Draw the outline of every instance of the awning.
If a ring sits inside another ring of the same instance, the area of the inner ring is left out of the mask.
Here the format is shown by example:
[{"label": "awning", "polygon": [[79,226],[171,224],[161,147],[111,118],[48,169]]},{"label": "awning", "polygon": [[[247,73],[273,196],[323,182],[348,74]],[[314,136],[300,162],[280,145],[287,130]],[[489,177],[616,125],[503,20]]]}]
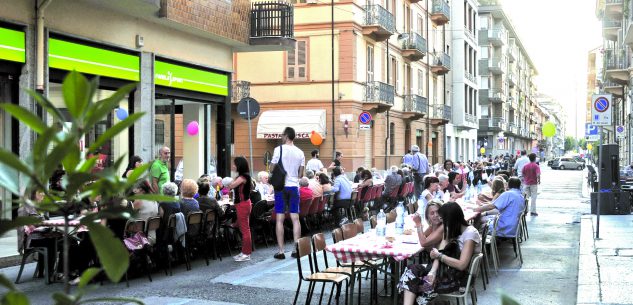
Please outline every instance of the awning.
[{"label": "awning", "polygon": [[297,139],[308,139],[312,131],[317,131],[324,139],[326,136],[326,111],[321,109],[309,109],[307,110],[269,110],[262,113],[259,118],[257,129],[257,138],[262,139],[280,139],[284,129],[288,127],[294,128]]}]

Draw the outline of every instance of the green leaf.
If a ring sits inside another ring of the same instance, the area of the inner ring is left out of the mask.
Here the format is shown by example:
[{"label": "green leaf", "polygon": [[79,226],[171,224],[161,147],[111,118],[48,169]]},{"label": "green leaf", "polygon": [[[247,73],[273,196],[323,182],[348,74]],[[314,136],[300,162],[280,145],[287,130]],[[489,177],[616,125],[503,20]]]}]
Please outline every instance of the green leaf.
[{"label": "green leaf", "polygon": [[35,115],[26,109],[18,105],[14,104],[6,103],[1,103],[0,108],[1,108],[12,115],[15,118],[29,127],[34,131],[39,134],[41,134],[48,128],[46,124]]},{"label": "green leaf", "polygon": [[96,180],[97,176],[89,172],[74,172],[72,173],[67,173],[66,175],[68,182],[66,185],[66,192],[74,194],[81,189],[86,186],[87,183]]},{"label": "green leaf", "polygon": [[80,160],[80,151],[78,146],[76,145],[71,145],[68,147],[68,151],[64,158],[63,157],[62,163],[65,169],[69,171],[75,171],[78,164]]},{"label": "green leaf", "polygon": [[59,292],[55,292],[52,296],[53,300],[55,301],[55,305],[74,305],[75,303],[75,298],[71,295],[67,295],[63,293]]},{"label": "green leaf", "polygon": [[89,268],[85,270],[81,276],[80,281],[78,286],[80,290],[85,287],[86,287],[95,276],[98,275],[101,270],[100,268]]},{"label": "green leaf", "polygon": [[93,153],[108,141],[121,132],[126,129],[133,125],[138,119],[144,115],[144,113],[136,113],[132,114],[122,121],[116,124],[110,128],[104,133],[89,147],[88,152]]},{"label": "green leaf", "polygon": [[80,301],[78,304],[83,304],[100,302],[118,302],[133,303],[141,305],[144,305],[145,303],[139,300],[131,298],[117,297],[107,297],[103,298],[94,298]]},{"label": "green leaf", "polygon": [[29,305],[30,303],[27,296],[23,293],[19,291],[8,291],[2,298],[1,304],[4,305]]},{"label": "green leaf", "polygon": [[54,106],[50,100],[37,92],[33,90],[29,89],[23,89],[32,97],[33,97],[36,102],[45,109],[48,113],[52,115],[54,119],[60,122],[66,121],[65,120],[65,118],[58,108]]},{"label": "green leaf", "polygon": [[100,224],[91,222],[87,224],[90,236],[104,270],[109,279],[113,282],[118,282],[122,278],[129,266],[128,252],[121,241],[115,237],[112,231]]},{"label": "green leaf", "polygon": [[98,156],[94,156],[84,160],[80,163],[79,169],[78,167],[77,171],[80,172],[91,172],[95,165],[98,158]]},{"label": "green leaf", "polygon": [[128,197],[128,200],[132,201],[137,199],[142,200],[154,201],[159,202],[170,202],[174,200],[174,197],[170,196],[161,195],[155,194],[137,194],[139,195],[135,195]]},{"label": "green leaf", "polygon": [[10,290],[16,290],[16,288],[11,280],[8,279],[4,274],[0,273],[0,286],[4,287]]},{"label": "green leaf", "polygon": [[148,171],[151,165],[151,163],[145,163],[134,169],[127,177],[128,182],[130,182],[134,183],[140,179],[146,174],[148,174]]},{"label": "green leaf", "polygon": [[91,86],[87,79],[81,74],[75,71],[71,71],[66,77],[63,82],[62,88],[64,100],[66,106],[73,119],[76,119],[81,117],[91,98]]},{"label": "green leaf", "polygon": [[18,156],[4,149],[0,149],[0,163],[12,168],[21,173],[31,176],[31,170],[28,165],[18,158]]},{"label": "green leaf", "polygon": [[521,305],[516,301],[500,290],[498,290],[499,293],[501,297],[501,305]]},{"label": "green leaf", "polygon": [[29,216],[26,216],[22,217],[17,217],[16,219],[12,220],[4,220],[0,219],[0,236],[4,235],[5,233],[9,231],[17,228],[21,226],[31,225],[40,223],[41,221],[40,219],[35,217]]},{"label": "green leaf", "polygon": [[51,151],[46,157],[46,163],[44,167],[44,177],[51,177],[53,173],[62,163],[62,161],[69,152],[73,149],[73,145],[76,145],[74,139],[70,138],[60,143],[55,145]]},{"label": "green leaf", "polygon": [[120,88],[112,95],[110,97],[92,104],[90,108],[86,111],[85,126],[86,128],[90,128],[105,117],[114,109],[119,105],[120,101],[126,97],[132,90],[136,88],[137,84],[136,83],[132,83],[124,86]]}]

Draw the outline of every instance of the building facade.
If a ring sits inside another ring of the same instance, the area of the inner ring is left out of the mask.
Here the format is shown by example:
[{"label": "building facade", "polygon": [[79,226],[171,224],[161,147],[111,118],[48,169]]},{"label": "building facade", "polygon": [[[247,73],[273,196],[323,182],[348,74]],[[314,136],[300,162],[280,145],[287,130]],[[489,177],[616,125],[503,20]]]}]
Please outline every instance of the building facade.
[{"label": "building facade", "polygon": [[[250,96],[260,102],[261,114],[251,122],[254,166],[256,170],[266,169],[266,158],[279,143],[280,134],[286,126],[293,126],[299,135],[295,144],[301,148],[309,159],[311,150],[319,148],[321,158],[326,166],[330,164],[335,150],[343,153],[343,165],[348,172],[360,166],[381,169],[402,163],[402,157],[412,144],[418,145],[433,163],[441,162],[444,158],[444,125],[452,119],[451,96],[451,33],[450,28],[451,8],[445,0],[389,0],[383,1],[345,0],[326,2],[308,0],[295,3],[295,34],[297,42],[295,51],[259,53],[243,52],[236,54],[235,81],[250,83]],[[235,154],[249,155],[248,123],[234,111],[232,116],[235,127]],[[321,145],[315,147],[308,138],[312,131],[318,132],[324,139]],[[372,119],[365,124],[359,123],[359,114],[368,112]]]},{"label": "building facade", "polygon": [[533,79],[537,72],[535,67],[514,29],[512,23],[497,0],[485,0],[480,2],[479,13],[479,30],[478,37],[480,48],[479,70],[480,80],[479,100],[481,107],[478,135],[478,142],[482,142],[487,151],[494,155],[506,153],[515,154],[520,150],[532,151],[534,147],[536,118],[530,112],[535,106],[535,97],[537,90]]},{"label": "building facade", "polygon": [[464,0],[462,1],[453,1],[451,21],[450,25],[452,34],[452,63],[453,67],[452,80],[452,104],[453,108],[451,121],[446,124],[446,155],[448,159],[457,160],[474,160],[480,153],[480,149],[484,143],[477,143],[477,135],[479,108],[478,96],[479,84],[477,74],[478,53],[479,51],[477,27],[478,17],[478,1]]},{"label": "building facade", "polygon": [[[146,112],[140,121],[101,148],[100,155],[103,166],[111,166],[117,157],[139,155],[147,162],[154,160],[160,147],[167,146],[172,150],[171,178],[178,164],[182,164],[184,178],[197,178],[204,173],[230,174],[231,100],[230,82],[233,72],[233,53],[238,50],[280,50],[293,46],[292,25],[272,29],[261,24],[261,15],[266,15],[269,21],[283,19],[272,12],[287,11],[292,18],[292,6],[287,4],[271,4],[267,7],[260,7],[245,0],[228,2],[216,0],[149,0],[105,1],[75,0],[20,1],[0,0],[0,95],[2,101],[17,104],[38,114],[50,124],[71,122],[54,122],[38,109],[35,102],[21,89],[28,88],[42,92],[65,114],[60,83],[69,71],[75,70],[91,77],[100,76],[97,98],[106,98],[123,84],[138,83],[136,89],[120,103],[119,108],[129,113]],[[34,135],[22,124],[0,112],[0,144],[26,159],[34,142]],[[83,145],[88,145],[119,121],[113,112],[87,135]],[[10,194],[1,190],[2,218],[14,218]],[[185,125],[197,121],[199,134],[187,135]]]}]

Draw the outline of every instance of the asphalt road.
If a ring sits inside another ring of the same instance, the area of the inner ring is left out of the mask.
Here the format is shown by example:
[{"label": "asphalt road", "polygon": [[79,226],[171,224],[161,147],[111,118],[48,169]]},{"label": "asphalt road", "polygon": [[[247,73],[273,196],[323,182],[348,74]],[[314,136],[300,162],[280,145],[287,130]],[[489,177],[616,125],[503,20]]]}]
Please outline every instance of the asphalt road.
[{"label": "asphalt road", "polygon": [[[582,212],[589,208],[581,193],[583,171],[554,171],[543,166],[542,183],[539,190],[538,209],[539,217],[528,217],[528,223],[530,238],[522,244],[524,262],[521,268],[510,244],[500,246],[501,267],[497,275],[492,272],[487,290],[482,290],[481,279],[477,279],[478,305],[500,304],[497,289],[501,289],[518,300],[522,305],[551,304],[564,305],[576,303],[578,259],[579,220]],[[289,256],[291,245],[287,244],[287,259],[281,261],[271,258],[275,251],[272,246],[267,248],[259,246],[253,254],[251,261],[238,263],[226,256],[223,261],[212,261],[208,267],[202,258],[193,262],[193,270],[187,272],[183,265],[176,268],[173,276],[165,276],[163,272],[155,272],[151,283],[144,277],[131,280],[129,289],[124,283],[115,284],[107,283],[96,288],[89,296],[120,296],[141,298],[151,305],[174,304],[199,304],[203,305],[224,304],[291,304],[298,281],[296,261]],[[62,284],[45,285],[41,279],[29,279],[35,265],[27,265],[23,283],[17,286],[31,297],[31,304],[53,304],[50,296],[53,292],[62,290]],[[0,270],[10,279],[14,279],[17,273],[17,266]],[[299,297],[299,304],[303,304],[305,299],[305,284],[303,292]],[[368,290],[364,290],[362,303],[367,304]],[[388,299],[382,298],[380,304],[391,304]]]}]

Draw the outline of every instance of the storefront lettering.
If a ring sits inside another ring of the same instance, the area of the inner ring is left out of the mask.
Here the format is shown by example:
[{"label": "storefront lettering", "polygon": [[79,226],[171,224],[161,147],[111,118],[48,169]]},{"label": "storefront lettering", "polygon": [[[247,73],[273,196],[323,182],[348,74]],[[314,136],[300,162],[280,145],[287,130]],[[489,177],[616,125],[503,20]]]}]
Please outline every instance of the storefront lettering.
[{"label": "storefront lettering", "polygon": [[184,82],[183,78],[177,77],[173,75],[171,71],[167,71],[167,75],[163,74],[156,74],[156,77],[161,80],[166,81],[168,81],[168,85],[171,86],[173,82],[180,83],[178,84],[183,84]]},{"label": "storefront lettering", "polygon": [[[263,136],[264,139],[281,139],[282,135],[281,133],[264,133]],[[300,139],[308,139],[310,134],[311,133],[305,132],[298,132],[297,134],[296,132],[295,138]]]}]

